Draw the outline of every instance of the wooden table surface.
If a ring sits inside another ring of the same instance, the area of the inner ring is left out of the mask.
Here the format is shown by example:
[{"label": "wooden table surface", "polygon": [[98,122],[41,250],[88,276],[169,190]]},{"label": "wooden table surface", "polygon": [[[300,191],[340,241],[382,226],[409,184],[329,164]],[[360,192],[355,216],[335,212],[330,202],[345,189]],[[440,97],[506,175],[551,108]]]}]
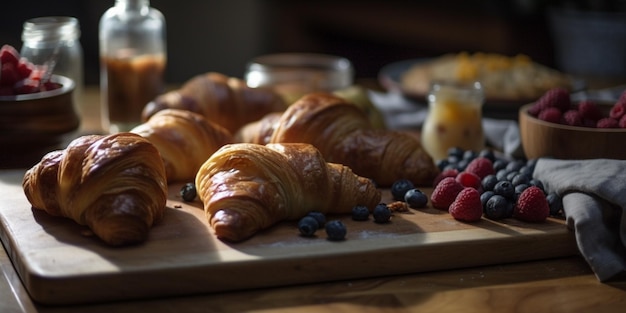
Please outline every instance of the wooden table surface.
[{"label": "wooden table surface", "polygon": [[[623,312],[626,305],[626,284],[624,280],[606,283],[599,282],[583,259],[577,256],[537,261],[403,275],[302,285],[170,298],[65,307],[42,306],[33,302],[24,288],[5,250],[0,248],[0,312],[139,312],[356,312],[411,312],[415,311],[438,312]],[[97,87],[86,87],[80,98],[82,121],[81,132],[99,132],[99,97]]]}]

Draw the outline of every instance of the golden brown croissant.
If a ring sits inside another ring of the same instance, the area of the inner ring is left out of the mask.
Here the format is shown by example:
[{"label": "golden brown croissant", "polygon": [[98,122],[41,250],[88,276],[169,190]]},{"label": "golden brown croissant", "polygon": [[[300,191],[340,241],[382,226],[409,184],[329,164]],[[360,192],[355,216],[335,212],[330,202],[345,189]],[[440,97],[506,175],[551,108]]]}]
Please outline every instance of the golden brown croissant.
[{"label": "golden brown croissant", "polygon": [[266,146],[254,144],[239,143],[224,146],[210,157],[203,165],[199,171],[195,181],[199,197],[203,202],[206,215],[217,236],[221,239],[234,242],[244,240],[260,230],[267,228],[282,220],[297,219],[312,211],[319,211],[323,213],[349,213],[356,204],[364,205],[372,210],[381,199],[380,193],[369,179],[355,175],[348,167],[339,164],[327,163],[316,148],[307,144],[270,144]]},{"label": "golden brown croissant", "polygon": [[146,122],[135,127],[131,132],[136,133],[148,139],[159,150],[164,162],[168,182],[183,181],[193,181],[200,166],[207,160],[209,156],[225,144],[234,142],[232,134],[224,128],[205,119],[202,115],[188,111],[175,109],[166,109],[156,113]]},{"label": "golden brown croissant", "polygon": [[250,88],[243,80],[214,72],[198,75],[185,82],[180,89],[169,92],[158,97],[153,101],[147,104],[142,113],[142,117],[145,121],[156,112],[166,108],[173,108],[186,110],[199,113],[209,120],[222,126],[233,133],[245,124],[259,119],[268,113],[286,110],[287,105],[281,97],[270,88]]},{"label": "golden brown croissant", "polygon": [[43,210],[52,215],[70,218],[79,224],[88,226],[93,232],[107,244],[116,245],[139,243],[145,240],[152,225],[163,217],[167,196],[167,185],[163,163],[157,150],[149,141],[139,135],[128,133],[119,133],[106,136],[92,135],[80,137],[71,142],[65,149],[51,152],[44,156],[41,161],[26,172],[23,181],[23,188],[27,198],[34,208]]},{"label": "golden brown croissant", "polygon": [[[356,174],[371,178],[380,186],[390,186],[395,181],[402,178],[408,179],[418,185],[430,185],[439,171],[430,155],[425,151],[416,137],[402,132],[374,128],[362,110],[340,97],[325,93],[312,93],[302,97],[288,108],[277,121],[271,115],[266,118],[275,120],[253,122],[243,127],[237,134],[241,142],[251,142],[261,144],[298,142],[311,144],[318,148],[328,162],[341,163],[351,168]],[[255,137],[248,134],[262,134],[264,135]]]}]

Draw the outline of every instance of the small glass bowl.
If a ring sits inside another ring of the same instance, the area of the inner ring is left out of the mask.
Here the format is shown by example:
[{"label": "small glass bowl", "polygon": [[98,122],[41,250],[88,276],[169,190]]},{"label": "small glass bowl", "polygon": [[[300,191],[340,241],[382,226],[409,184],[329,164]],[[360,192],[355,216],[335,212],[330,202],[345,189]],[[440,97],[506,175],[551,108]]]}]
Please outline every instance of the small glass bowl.
[{"label": "small glass bowl", "polygon": [[284,97],[287,103],[291,103],[306,93],[318,91],[333,92],[351,86],[353,82],[354,70],[350,61],[342,57],[331,55],[311,53],[281,53],[257,56],[248,63],[245,78],[247,84],[251,87],[271,87]]}]

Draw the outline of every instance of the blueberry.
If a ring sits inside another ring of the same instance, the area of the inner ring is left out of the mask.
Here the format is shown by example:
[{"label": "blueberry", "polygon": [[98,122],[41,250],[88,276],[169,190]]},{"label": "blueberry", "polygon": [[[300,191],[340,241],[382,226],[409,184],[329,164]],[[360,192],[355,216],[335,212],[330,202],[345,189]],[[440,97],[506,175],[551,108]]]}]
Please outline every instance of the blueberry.
[{"label": "blueberry", "polygon": [[500,181],[494,186],[494,190],[493,190],[495,194],[500,195],[508,199],[513,199],[515,194],[515,192],[514,187],[510,181],[504,180],[505,181]]},{"label": "blueberry", "polygon": [[499,180],[498,180],[497,176],[492,174],[493,175],[488,175],[483,178],[481,182],[481,185],[484,191],[492,191]]},{"label": "blueberry", "polygon": [[369,210],[366,206],[362,205],[358,205],[353,207],[352,212],[352,219],[356,221],[364,221],[369,219],[369,214],[370,214]]},{"label": "blueberry", "polygon": [[436,164],[439,170],[442,171],[449,165],[450,165],[448,160],[446,159],[441,159],[436,162]]},{"label": "blueberry", "polygon": [[456,168],[456,166],[461,159],[462,158],[454,155],[450,155],[452,156],[448,156],[447,160],[449,164],[455,168]]},{"label": "blueberry", "polygon": [[471,161],[467,159],[461,159],[456,163],[456,167],[455,168],[460,172],[464,171],[469,163]]},{"label": "blueberry", "polygon": [[461,157],[465,160],[471,161],[472,160],[476,157],[477,154],[473,151],[471,150],[467,150],[463,153],[463,157]]},{"label": "blueberry", "polygon": [[530,179],[533,175],[533,173],[534,169],[531,167],[527,165],[524,165],[519,171],[520,175],[521,174],[527,175]]},{"label": "blueberry", "polygon": [[519,184],[514,187],[515,192],[514,199],[516,201],[524,190],[528,188],[530,186],[527,184]]},{"label": "blueberry", "polygon": [[374,208],[373,213],[374,221],[377,223],[386,223],[390,221],[391,215],[391,211],[387,206],[385,203],[380,203]]},{"label": "blueberry", "polygon": [[499,181],[506,180],[507,178],[507,174],[508,176],[511,171],[510,171],[506,169],[500,169],[500,170],[496,172],[496,177],[497,177]]},{"label": "blueberry", "polygon": [[484,213],[486,217],[493,220],[497,220],[509,217],[512,215],[513,208],[513,204],[503,196],[495,194],[486,202],[484,209]]},{"label": "blueberry", "polygon": [[298,228],[301,234],[304,236],[308,237],[313,236],[318,229],[319,227],[318,221],[313,217],[307,215],[300,219],[298,223]]},{"label": "blueberry", "polygon": [[562,200],[561,198],[558,194],[554,193],[549,193],[546,197],[547,200],[549,205],[550,211],[550,215],[553,216],[557,216],[561,214],[562,206]]},{"label": "blueberry", "polygon": [[503,159],[498,159],[493,162],[494,170],[495,171],[497,172],[503,169],[505,169],[508,163],[509,162]]},{"label": "blueberry", "polygon": [[527,175],[522,173],[518,173],[517,175],[513,176],[512,180],[511,178],[511,183],[515,186],[522,184],[524,184],[528,185],[530,182],[531,177]]},{"label": "blueberry", "polygon": [[326,222],[326,218],[324,214],[318,211],[312,211],[307,214],[307,216],[309,216],[315,218],[315,219],[318,223],[318,228],[323,228]]},{"label": "blueberry", "polygon": [[481,203],[483,207],[484,209],[485,207],[487,202],[495,193],[492,191],[484,191],[480,196]]},{"label": "blueberry", "polygon": [[408,190],[415,188],[414,184],[409,180],[407,179],[399,179],[392,184],[391,189],[392,196],[394,200],[399,201],[404,201],[405,195]]},{"label": "blueberry", "polygon": [[512,181],[515,176],[519,174],[519,172],[515,171],[511,171],[507,174],[505,179],[509,181]]},{"label": "blueberry", "polygon": [[458,147],[453,147],[448,149],[447,154],[450,157],[455,157],[458,159],[462,159],[463,155],[465,152],[464,150]]},{"label": "blueberry", "polygon": [[513,160],[507,164],[506,169],[510,170],[511,171],[519,171],[525,164],[525,162],[521,160]]},{"label": "blueberry", "polygon": [[538,187],[539,188],[545,193],[545,189],[543,184],[541,180],[536,179],[532,179],[529,181],[529,185]]},{"label": "blueberry", "polygon": [[185,183],[187,184],[183,185],[180,191],[180,195],[185,202],[190,202],[194,201],[197,195],[197,190],[195,184],[191,183]]},{"label": "blueberry", "polygon": [[484,157],[488,159],[493,162],[497,161],[494,153],[493,150],[489,149],[485,148],[487,149],[483,149],[479,152],[478,157]]},{"label": "blueberry", "polygon": [[428,198],[426,194],[425,194],[420,190],[415,188],[410,190],[405,194],[405,196],[404,201],[412,208],[425,208],[428,202]]},{"label": "blueberry", "polygon": [[344,240],[347,233],[347,229],[344,223],[339,220],[331,220],[326,223],[325,230],[326,231],[328,240],[335,241],[339,241]]}]

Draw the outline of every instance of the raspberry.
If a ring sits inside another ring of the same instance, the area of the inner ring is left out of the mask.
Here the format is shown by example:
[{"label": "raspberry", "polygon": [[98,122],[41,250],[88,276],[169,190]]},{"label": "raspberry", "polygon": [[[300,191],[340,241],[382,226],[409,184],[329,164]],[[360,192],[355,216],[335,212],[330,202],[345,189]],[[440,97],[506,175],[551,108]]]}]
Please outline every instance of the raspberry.
[{"label": "raspberry", "polygon": [[493,162],[489,159],[485,157],[477,157],[471,161],[468,165],[465,170],[466,172],[470,172],[477,175],[481,179],[489,175],[495,174],[495,170],[493,166]]},{"label": "raspberry", "polygon": [[459,193],[449,208],[449,212],[454,219],[467,222],[475,222],[480,220],[483,212],[482,203],[480,199],[480,192],[473,188],[466,188],[459,192]]},{"label": "raspberry", "polygon": [[539,119],[545,121],[555,123],[560,123],[562,114],[561,115],[561,111],[557,108],[553,107],[549,107],[541,111],[538,116]]},{"label": "raspberry", "polygon": [[447,177],[450,177],[455,178],[459,173],[460,172],[456,169],[448,169],[439,173],[435,178],[433,182],[433,187],[436,187],[439,183],[442,180]]},{"label": "raspberry", "polygon": [[34,65],[25,58],[20,58],[20,59],[16,67],[17,71],[19,75],[20,79],[24,79],[30,76],[34,68]]},{"label": "raspberry", "polygon": [[13,46],[6,44],[0,48],[0,63],[4,64],[7,63],[11,63],[16,66],[19,61],[19,53]]},{"label": "raspberry", "polygon": [[582,120],[581,115],[579,111],[570,109],[564,113],[562,117],[563,121],[563,124],[571,126],[582,126]]},{"label": "raspberry", "polygon": [[568,89],[560,88],[554,88],[549,90],[541,97],[537,101],[532,107],[537,107],[537,114],[548,108],[556,108],[563,112],[569,109],[571,105],[571,101]]},{"label": "raspberry", "polygon": [[456,181],[454,177],[446,177],[436,186],[431,195],[431,202],[434,208],[447,211],[449,207],[456,197],[464,188],[461,184]]},{"label": "raspberry", "polygon": [[13,63],[2,63],[2,64],[0,68],[0,84],[5,85],[12,85],[14,84],[20,79],[18,71],[15,64]]},{"label": "raspberry", "polygon": [[620,128],[626,128],[626,115],[625,115],[619,120],[619,124],[618,122]]},{"label": "raspberry", "polygon": [[623,116],[626,111],[626,101],[617,101],[612,107],[609,114],[609,117],[618,120]]},{"label": "raspberry", "polygon": [[481,180],[479,176],[475,174],[470,172],[465,171],[460,173],[455,177],[456,181],[460,183],[463,187],[467,187],[479,190],[482,190],[481,185]]},{"label": "raspberry", "polygon": [[617,128],[619,127],[619,123],[616,119],[609,117],[606,118],[603,118],[598,121],[596,125],[597,128]]},{"label": "raspberry", "polygon": [[516,203],[513,214],[513,217],[526,222],[541,222],[546,220],[550,212],[549,204],[545,194],[541,189],[535,186],[532,186],[525,189],[520,195]]},{"label": "raspberry", "polygon": [[578,110],[582,119],[585,120],[585,119],[593,121],[597,121],[603,117],[603,116],[602,112],[596,103],[590,100],[584,100],[579,102],[578,106]]}]

